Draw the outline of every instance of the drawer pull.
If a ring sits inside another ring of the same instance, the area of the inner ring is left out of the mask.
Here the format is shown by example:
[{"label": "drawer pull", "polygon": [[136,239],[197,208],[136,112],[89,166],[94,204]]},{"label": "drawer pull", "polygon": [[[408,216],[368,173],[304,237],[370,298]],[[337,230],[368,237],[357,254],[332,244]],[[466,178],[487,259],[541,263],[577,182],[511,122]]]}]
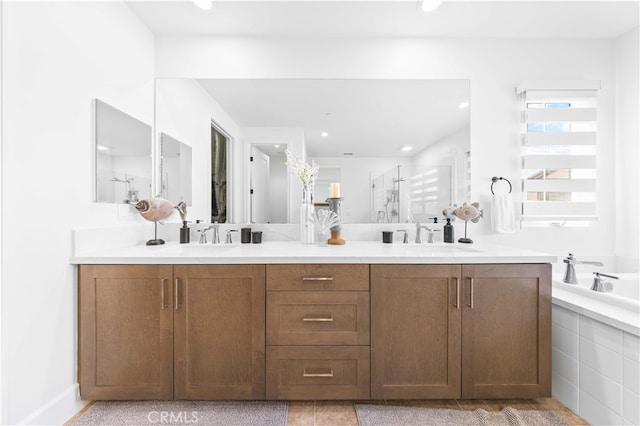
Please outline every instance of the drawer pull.
[{"label": "drawer pull", "polygon": [[162,278],[161,283],[161,294],[162,304],[161,309],[165,310],[168,306],[166,296],[166,290],[167,278]]},{"label": "drawer pull", "polygon": [[175,310],[177,310],[181,307],[179,287],[179,283],[180,279],[178,278],[177,278],[173,281],[175,281]]},{"label": "drawer pull", "polygon": [[333,281],[333,277],[329,276],[330,277],[302,277],[302,280],[305,281]]},{"label": "drawer pull", "polygon": [[308,373],[306,369],[303,372],[303,377],[333,377],[334,375],[333,370],[309,370],[309,372]]},{"label": "drawer pull", "polygon": [[469,276],[470,284],[470,303],[466,305],[472,309],[474,308],[474,279],[470,277]]},{"label": "drawer pull", "polygon": [[334,320],[332,316],[328,316],[330,317],[303,317],[303,322],[333,322]]},{"label": "drawer pull", "polygon": [[460,307],[460,286],[459,279],[458,277],[454,277],[454,278],[456,285],[456,301],[454,305],[455,308],[459,309]]}]

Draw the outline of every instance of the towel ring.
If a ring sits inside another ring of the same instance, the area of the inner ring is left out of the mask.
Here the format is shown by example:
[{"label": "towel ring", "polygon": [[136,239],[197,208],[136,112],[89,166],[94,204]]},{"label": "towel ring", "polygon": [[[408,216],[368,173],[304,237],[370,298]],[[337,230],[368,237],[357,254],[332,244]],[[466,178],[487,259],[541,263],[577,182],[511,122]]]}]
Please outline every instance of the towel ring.
[{"label": "towel ring", "polygon": [[494,176],[493,178],[492,176],[491,193],[494,194],[495,194],[493,190],[493,186],[497,181],[502,180],[506,181],[509,185],[509,193],[513,192],[512,191],[512,186],[511,182],[507,179],[502,177],[498,177],[500,178]]}]

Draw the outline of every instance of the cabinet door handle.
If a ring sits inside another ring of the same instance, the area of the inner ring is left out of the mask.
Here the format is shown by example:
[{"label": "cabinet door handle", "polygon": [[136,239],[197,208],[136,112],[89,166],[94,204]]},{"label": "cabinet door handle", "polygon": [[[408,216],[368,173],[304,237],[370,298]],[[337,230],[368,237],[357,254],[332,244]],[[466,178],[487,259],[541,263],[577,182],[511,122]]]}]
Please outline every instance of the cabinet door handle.
[{"label": "cabinet door handle", "polygon": [[175,282],[175,310],[178,310],[181,306],[179,295],[180,295],[179,290],[179,283],[180,279],[176,277]]},{"label": "cabinet door handle", "polygon": [[302,321],[305,322],[333,322],[334,320],[332,316],[327,316],[329,317],[303,317]]},{"label": "cabinet door handle", "polygon": [[458,277],[454,277],[454,278],[456,285],[456,300],[454,306],[455,308],[460,309],[460,286],[459,279]]},{"label": "cabinet door handle", "polygon": [[310,370],[308,373],[306,368],[303,372],[303,377],[333,377],[334,375],[333,370],[329,369],[330,370]]},{"label": "cabinet door handle", "polygon": [[472,309],[474,308],[474,279],[470,277],[469,276],[470,286],[470,303],[466,305]]},{"label": "cabinet door handle", "polygon": [[162,308],[163,310],[167,308],[168,307],[166,297],[166,292],[167,278],[162,278],[161,283],[161,292],[162,304]]},{"label": "cabinet door handle", "polygon": [[329,276],[330,277],[302,277],[302,280],[305,281],[333,281],[333,277]]}]

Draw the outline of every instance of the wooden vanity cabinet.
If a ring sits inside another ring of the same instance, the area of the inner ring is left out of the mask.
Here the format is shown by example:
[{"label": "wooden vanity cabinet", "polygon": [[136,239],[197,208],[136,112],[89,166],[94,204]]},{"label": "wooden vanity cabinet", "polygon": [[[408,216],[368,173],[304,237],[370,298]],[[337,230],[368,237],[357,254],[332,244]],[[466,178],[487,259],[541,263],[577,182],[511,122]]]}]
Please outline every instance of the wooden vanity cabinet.
[{"label": "wooden vanity cabinet", "polygon": [[79,365],[78,372],[81,398],[86,400],[173,399],[173,319],[171,283],[173,273],[171,265],[80,265],[79,270],[78,292],[79,314]]},{"label": "wooden vanity cabinet", "polygon": [[80,265],[79,270],[79,377],[81,397],[86,400],[121,399],[206,399],[264,399],[265,393],[265,266],[260,265]]},{"label": "wooden vanity cabinet", "polygon": [[84,400],[153,399],[221,400],[226,399],[376,399],[523,398],[548,397],[551,393],[551,266],[547,264],[409,265],[376,264],[239,265],[79,265],[79,391]]},{"label": "wooden vanity cabinet", "polygon": [[484,264],[476,265],[371,265],[371,395],[373,399],[480,398],[530,398],[551,396],[551,354],[551,266],[547,264]]}]

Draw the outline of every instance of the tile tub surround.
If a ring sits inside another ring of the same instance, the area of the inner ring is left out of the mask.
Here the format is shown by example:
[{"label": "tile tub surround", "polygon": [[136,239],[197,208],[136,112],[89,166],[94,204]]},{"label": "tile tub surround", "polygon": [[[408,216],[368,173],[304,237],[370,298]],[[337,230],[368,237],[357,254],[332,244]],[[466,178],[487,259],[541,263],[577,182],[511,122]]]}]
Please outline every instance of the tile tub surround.
[{"label": "tile tub surround", "polygon": [[561,306],[554,304],[552,315],[552,358],[552,387],[554,397],[592,424],[633,425],[640,424],[640,337]]}]

